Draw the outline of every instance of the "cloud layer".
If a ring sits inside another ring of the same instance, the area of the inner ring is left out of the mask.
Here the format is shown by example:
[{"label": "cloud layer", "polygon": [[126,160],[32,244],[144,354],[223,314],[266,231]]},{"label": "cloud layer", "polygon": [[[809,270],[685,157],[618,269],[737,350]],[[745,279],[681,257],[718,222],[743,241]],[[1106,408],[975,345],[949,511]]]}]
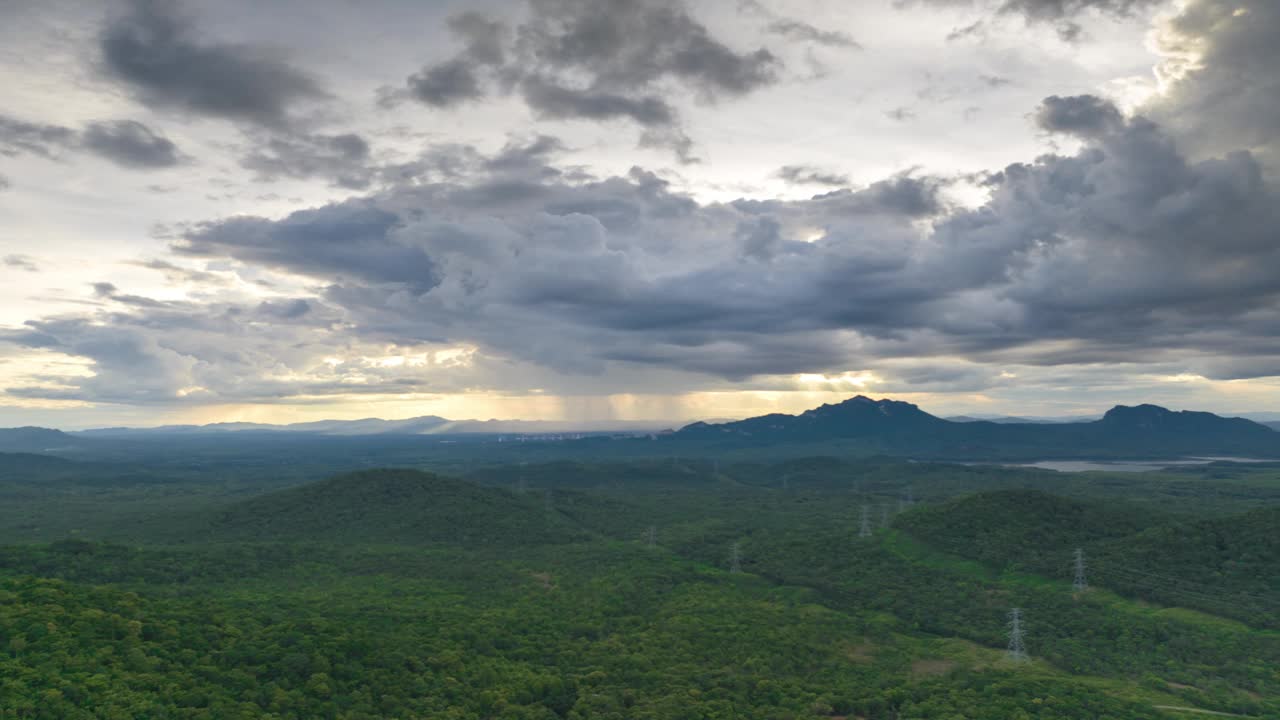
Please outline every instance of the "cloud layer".
[{"label": "cloud layer", "polygon": [[[772,161],[764,172],[775,185],[815,195],[713,201],[680,188],[673,172],[636,167],[619,173],[576,164],[576,138],[521,134],[497,150],[435,136],[413,155],[389,160],[372,143],[394,135],[306,122],[305,111],[332,90],[282,53],[217,39],[166,2],[133,2],[99,33],[102,69],[147,110],[229,120],[241,144],[229,165],[259,182],[322,180],[342,191],[266,211],[200,216],[162,230],[169,252],[128,266],[166,280],[183,292],[141,292],[105,269],[79,286],[81,309],[35,318],[0,332],[9,351],[81,359],[90,373],[35,373],[7,391],[20,398],[150,405],[295,401],[341,396],[466,392],[678,392],[730,387],[779,388],[796,375],[820,377],[852,390],[872,375],[883,389],[979,392],[1029,375],[1048,383],[1105,383],[1109,371],[1228,380],[1280,376],[1280,206],[1274,36],[1280,16],[1271,3],[1194,0],[1156,29],[1165,57],[1160,94],[1131,112],[1099,93],[1054,93],[1024,108],[1029,130],[1057,150],[978,173],[885,169],[874,182],[844,158],[817,153]],[[464,10],[447,21],[456,49],[397,81],[398,110],[436,114],[494,98],[518,99],[537,118],[635,126],[642,140],[692,160],[688,108],[713,108],[787,82],[779,55],[755,42],[729,42],[676,1],[530,0],[519,20]],[[161,131],[138,120],[96,120],[70,125],[0,115],[0,154],[53,159],[86,152],[132,170],[174,167],[187,158]],[[1141,0],[1011,0],[978,4],[984,11],[1064,27],[1086,14],[1118,17],[1148,9]],[[746,5],[744,16],[764,38],[870,55],[849,33]],[[4,272],[47,275],[45,258],[5,252]],[[896,120],[919,123],[904,107]],[[982,79],[989,91],[1011,84]],[[864,113],[886,123],[882,107]]]},{"label": "cloud layer", "polygon": [[[453,17],[448,25],[463,48],[451,58],[426,66],[408,78],[405,86],[410,97],[438,109],[484,98],[491,92],[514,93],[540,118],[600,121],[628,120],[642,128],[641,144],[672,147],[684,160],[690,160],[691,143],[681,127],[679,113],[665,95],[679,89],[707,102],[743,95],[776,82],[781,61],[766,48],[739,52],[715,37],[677,0],[528,0],[529,17],[515,27],[472,11]],[[808,25],[780,21],[778,32],[785,35],[808,34],[806,39],[829,43],[853,42],[839,33],[822,33]]]},{"label": "cloud layer", "polygon": [[144,102],[160,107],[174,108],[195,114],[250,122],[277,129],[295,120],[295,110],[300,104],[327,97],[327,92],[313,76],[291,64],[281,53],[260,47],[221,42],[199,36],[193,23],[173,0],[130,0],[128,11],[114,18],[103,30],[99,39],[104,70],[134,90]]}]

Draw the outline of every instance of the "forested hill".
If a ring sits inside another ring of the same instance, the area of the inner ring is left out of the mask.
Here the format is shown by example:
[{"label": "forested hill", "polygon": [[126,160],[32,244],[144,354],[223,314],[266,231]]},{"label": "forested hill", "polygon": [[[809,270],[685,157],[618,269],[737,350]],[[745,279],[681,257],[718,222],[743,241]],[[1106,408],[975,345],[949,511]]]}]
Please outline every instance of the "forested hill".
[{"label": "forested hill", "polygon": [[235,504],[191,528],[182,528],[177,533],[187,539],[209,541],[277,541],[351,543],[494,545],[554,543],[585,539],[585,533],[547,506],[543,495],[527,495],[412,470],[371,470],[340,475],[330,479],[272,493]]},{"label": "forested hill", "polygon": [[1280,518],[1280,507],[1265,508],[1233,517],[1195,520],[1159,515],[1135,505],[1072,500],[1033,490],[1013,490],[977,494],[908,513],[894,521],[896,528],[936,549],[979,561],[995,571],[1018,571],[1069,579],[1073,572],[1073,551],[1084,551],[1087,576],[1095,583],[1121,593],[1166,604],[1190,607],[1243,620],[1259,627],[1280,627]]},{"label": "forested hill", "polygon": [[1000,423],[985,421],[955,422],[938,418],[909,403],[859,396],[837,404],[827,405],[796,415],[773,414],[722,424],[696,423],[683,428],[669,439],[673,445],[727,449],[751,447],[841,443],[863,451],[936,458],[985,459],[1032,457],[1173,457],[1198,454],[1242,455],[1280,457],[1280,434],[1263,425],[1241,418],[1225,418],[1207,412],[1173,411],[1154,405],[1116,406],[1097,421],[1070,423]]},{"label": "forested hill", "polygon": [[28,426],[12,428],[0,428],[0,452],[38,453],[54,449],[62,449],[75,446],[79,443],[76,438],[59,430]]}]

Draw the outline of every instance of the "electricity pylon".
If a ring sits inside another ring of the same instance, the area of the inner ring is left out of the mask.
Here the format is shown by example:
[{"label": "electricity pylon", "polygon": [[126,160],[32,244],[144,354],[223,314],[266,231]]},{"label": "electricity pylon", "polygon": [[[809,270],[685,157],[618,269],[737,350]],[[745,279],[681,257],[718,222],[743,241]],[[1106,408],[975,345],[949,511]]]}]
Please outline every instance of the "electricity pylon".
[{"label": "electricity pylon", "polygon": [[730,573],[741,573],[741,562],[740,543],[734,542],[731,549],[730,566]]},{"label": "electricity pylon", "polygon": [[1074,592],[1081,592],[1087,589],[1088,585],[1086,577],[1085,557],[1082,549],[1078,548],[1073,553],[1074,574],[1073,587]]},{"label": "electricity pylon", "polygon": [[656,547],[657,528],[653,525],[648,527],[646,535],[646,543],[649,548],[653,548]]},{"label": "electricity pylon", "polygon": [[1019,663],[1029,660],[1024,643],[1024,629],[1022,625],[1022,609],[1014,608],[1009,612],[1008,631],[1008,644],[1006,656],[1009,660]]},{"label": "electricity pylon", "polygon": [[861,506],[861,512],[859,532],[859,538],[866,538],[872,536],[872,531],[870,521],[870,508],[865,504]]}]

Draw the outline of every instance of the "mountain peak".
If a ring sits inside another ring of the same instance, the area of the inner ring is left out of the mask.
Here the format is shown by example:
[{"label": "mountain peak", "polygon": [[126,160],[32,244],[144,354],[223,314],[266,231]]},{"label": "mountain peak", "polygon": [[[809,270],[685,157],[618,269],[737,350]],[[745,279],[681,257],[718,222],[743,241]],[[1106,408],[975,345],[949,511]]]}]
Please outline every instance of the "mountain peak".
[{"label": "mountain peak", "polygon": [[1149,431],[1165,431],[1202,434],[1223,433],[1245,433],[1274,432],[1265,426],[1244,418],[1219,416],[1213,413],[1200,411],[1175,411],[1153,404],[1142,404],[1135,406],[1117,405],[1107,412],[1099,422],[1110,426]]},{"label": "mountain peak", "polygon": [[921,410],[914,404],[887,399],[877,400],[861,395],[833,404],[825,404],[796,415],[776,413],[723,424],[694,423],[683,428],[680,433],[750,438],[766,442],[782,440],[813,440],[899,434],[919,430],[926,427],[945,422]]}]

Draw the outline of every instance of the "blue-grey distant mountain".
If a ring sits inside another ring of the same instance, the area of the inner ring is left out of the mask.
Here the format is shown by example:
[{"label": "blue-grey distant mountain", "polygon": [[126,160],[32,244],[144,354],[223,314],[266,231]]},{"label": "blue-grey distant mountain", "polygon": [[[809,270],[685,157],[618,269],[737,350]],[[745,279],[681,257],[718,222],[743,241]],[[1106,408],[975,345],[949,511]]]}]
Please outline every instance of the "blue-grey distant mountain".
[{"label": "blue-grey distant mountain", "polygon": [[954,424],[925,412],[913,404],[885,399],[876,401],[861,395],[837,404],[825,404],[797,415],[772,414],[719,424],[695,423],[686,426],[677,433],[680,438],[747,439],[764,442],[787,440],[811,441],[816,440],[937,432],[942,426]]},{"label": "blue-grey distant mountain", "polygon": [[724,450],[757,447],[825,444],[850,450],[932,458],[981,459],[1072,457],[1175,457],[1191,455],[1219,455],[1280,457],[1280,434],[1267,427],[1244,418],[1225,418],[1207,412],[1173,411],[1154,405],[1116,406],[1098,420],[1086,422],[1047,423],[1000,423],[988,421],[952,422],[932,415],[909,403],[859,396],[835,405],[827,405],[796,415],[774,414],[723,424],[696,423],[683,428],[671,438],[674,444]]},{"label": "blue-grey distant mountain", "polygon": [[952,422],[991,422],[1001,424],[1049,424],[1087,422],[1096,421],[1100,416],[1019,416],[997,415],[957,415],[943,418]]},{"label": "blue-grey distant mountain", "polygon": [[478,434],[521,434],[632,431],[636,432],[662,429],[661,423],[621,421],[594,425],[561,421],[481,420],[452,420],[437,416],[421,416],[396,420],[369,418],[354,420],[329,420],[287,424],[275,424],[236,422],[201,425],[172,425],[147,428],[116,427],[77,431],[73,435],[92,438],[124,438],[162,435],[189,436],[234,433],[294,433],[338,436]]},{"label": "blue-grey distant mountain", "polygon": [[35,453],[63,450],[73,447],[78,443],[77,439],[73,436],[58,430],[26,426],[28,427],[6,428],[0,429],[0,452],[12,452]]}]

